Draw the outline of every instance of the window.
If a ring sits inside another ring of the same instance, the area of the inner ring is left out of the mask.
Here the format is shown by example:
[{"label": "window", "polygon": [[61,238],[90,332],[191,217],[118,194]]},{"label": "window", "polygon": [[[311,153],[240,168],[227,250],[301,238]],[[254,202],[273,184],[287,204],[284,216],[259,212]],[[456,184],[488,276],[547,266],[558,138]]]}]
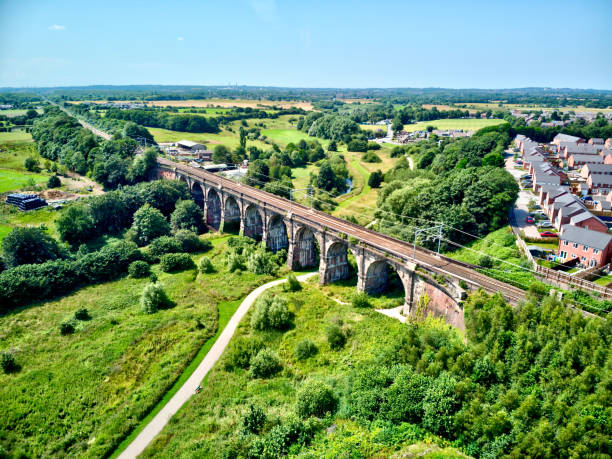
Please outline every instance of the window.
[{"label": "window", "polygon": [[583,250],[586,252],[588,252],[589,248],[588,246],[584,245],[583,246]]},{"label": "window", "polygon": [[593,254],[597,255],[599,253],[599,249],[593,249]]},{"label": "window", "polygon": [[596,265],[596,261],[595,259],[591,259],[589,265],[591,267],[595,267]]},{"label": "window", "polygon": [[586,257],[582,256],[581,257],[581,261],[584,262],[586,261]]},{"label": "window", "polygon": [[575,242],[573,244],[573,248],[578,248],[579,244]]},{"label": "window", "polygon": [[567,257],[567,252],[563,251],[560,252],[560,257],[564,259]]},{"label": "window", "polygon": [[576,254],[574,253],[571,254],[571,259],[577,258]]},{"label": "window", "polygon": [[569,244],[567,240],[564,240],[563,243],[566,247],[568,244]]}]

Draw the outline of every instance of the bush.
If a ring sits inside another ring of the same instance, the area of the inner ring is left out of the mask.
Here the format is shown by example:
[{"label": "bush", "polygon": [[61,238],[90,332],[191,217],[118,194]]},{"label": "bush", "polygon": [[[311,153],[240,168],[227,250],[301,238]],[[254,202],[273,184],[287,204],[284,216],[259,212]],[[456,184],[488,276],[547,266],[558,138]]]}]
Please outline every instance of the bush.
[{"label": "bush", "polygon": [[362,160],[369,163],[380,163],[382,162],[381,158],[375,153],[370,151],[368,152],[367,152],[362,156]]},{"label": "bush", "polygon": [[75,312],[74,317],[77,320],[86,321],[91,319],[91,317],[87,309],[85,308],[80,308]]},{"label": "bush", "polygon": [[485,255],[484,255],[479,258],[478,263],[481,267],[486,268],[492,268],[493,266],[493,261],[489,256]]},{"label": "bush", "polygon": [[273,296],[269,294],[265,294],[257,300],[253,314],[251,318],[251,325],[254,330],[266,330],[272,328],[279,329],[284,329],[289,326],[291,319],[291,314],[287,306],[287,302],[282,296]]},{"label": "bush", "polygon": [[160,264],[162,271],[167,272],[173,272],[192,268],[195,266],[193,261],[189,255],[184,253],[169,253],[161,257]]},{"label": "bush", "polygon": [[368,294],[364,292],[360,292],[355,294],[354,294],[351,300],[351,303],[353,307],[360,308],[364,308],[371,307],[370,298]]},{"label": "bush", "polygon": [[331,324],[328,328],[326,332],[326,337],[330,347],[333,350],[337,350],[343,348],[346,342],[346,336],[343,330],[339,326],[335,324]]},{"label": "bush", "polygon": [[368,185],[372,187],[373,188],[379,188],[382,182],[383,182],[384,176],[381,170],[377,170],[377,171],[371,173],[368,179]]},{"label": "bush", "polygon": [[74,333],[75,329],[75,328],[72,322],[68,321],[61,323],[59,328],[60,330],[61,335],[66,335]]},{"label": "bush", "polygon": [[243,430],[249,433],[256,434],[260,433],[265,423],[266,419],[265,413],[261,407],[250,404],[247,412],[243,415],[242,422]]},{"label": "bush", "polygon": [[258,248],[249,255],[247,259],[246,266],[249,271],[255,274],[262,274],[275,275],[279,267],[276,261],[275,254],[265,248],[265,247],[262,243]]},{"label": "bush", "polygon": [[368,142],[364,140],[354,139],[347,144],[347,147],[348,151],[355,152],[366,152],[368,147]]},{"label": "bush", "polygon": [[298,415],[302,418],[307,418],[311,416],[322,417],[328,413],[333,414],[337,407],[338,401],[330,387],[319,381],[311,380],[302,386],[297,395],[297,403],[296,410]]},{"label": "bush", "polygon": [[370,150],[379,150],[381,149],[381,145],[379,143],[375,142],[368,142],[367,145],[367,149]]},{"label": "bush", "polygon": [[149,254],[155,259],[159,259],[163,255],[170,253],[179,253],[183,252],[182,246],[180,242],[176,239],[172,237],[168,236],[162,236],[153,240],[150,244],[147,249]]},{"label": "bush", "polygon": [[405,148],[401,146],[395,146],[391,151],[390,156],[391,158],[395,158],[403,156],[405,153]]},{"label": "bush", "polygon": [[224,366],[226,370],[230,371],[237,368],[245,369],[249,368],[250,362],[251,360],[264,346],[263,342],[257,338],[242,337],[238,337],[232,344],[228,350]]},{"label": "bush", "polygon": [[294,354],[298,360],[305,360],[314,355],[318,352],[318,348],[314,342],[308,339],[300,340],[296,345]]},{"label": "bush", "polygon": [[15,372],[19,370],[19,366],[16,361],[12,353],[6,352],[2,352],[0,355],[0,365],[4,373],[7,374]]},{"label": "bush", "polygon": [[209,257],[203,257],[202,258],[199,262],[198,269],[200,273],[205,274],[214,273],[215,269]]},{"label": "bush", "polygon": [[56,175],[50,176],[47,182],[47,188],[56,188],[61,186],[61,182],[58,176]]},{"label": "bush", "polygon": [[29,157],[25,159],[24,163],[24,167],[27,171],[34,172],[39,172],[40,168],[38,160],[37,160],[33,158]]},{"label": "bush", "polygon": [[62,251],[55,240],[41,228],[31,227],[17,227],[12,229],[2,242],[2,257],[6,266],[10,268],[26,264],[39,264],[50,260],[54,260],[62,257]]},{"label": "bush", "polygon": [[293,292],[301,290],[301,285],[296,276],[292,273],[288,275],[287,280],[287,290]]},{"label": "bush", "polygon": [[152,314],[156,312],[160,309],[166,308],[170,306],[171,302],[160,284],[154,283],[150,283],[143,288],[140,301],[143,312],[148,314]]},{"label": "bush", "polygon": [[276,353],[270,349],[264,348],[257,353],[250,361],[250,372],[252,377],[257,378],[266,378],[276,375],[282,368],[281,363]]},{"label": "bush", "polygon": [[139,246],[143,246],[148,244],[155,239],[161,236],[170,234],[170,226],[162,213],[157,209],[147,203],[141,207],[134,213],[132,226],[128,233],[128,237]]},{"label": "bush", "polygon": [[195,233],[189,230],[180,230],[176,232],[174,237],[180,244],[182,248],[182,251],[189,253],[202,252],[210,250],[212,247],[212,243],[208,240],[203,240],[199,238]]},{"label": "bush", "polygon": [[128,272],[130,277],[135,278],[144,278],[149,276],[151,272],[149,264],[142,260],[138,260],[131,263],[128,268]]},{"label": "bush", "polygon": [[182,200],[177,203],[175,209],[172,213],[170,221],[173,230],[176,231],[183,229],[189,230],[195,233],[199,234],[203,232],[205,228],[204,222],[204,218],[202,210],[193,200]]}]

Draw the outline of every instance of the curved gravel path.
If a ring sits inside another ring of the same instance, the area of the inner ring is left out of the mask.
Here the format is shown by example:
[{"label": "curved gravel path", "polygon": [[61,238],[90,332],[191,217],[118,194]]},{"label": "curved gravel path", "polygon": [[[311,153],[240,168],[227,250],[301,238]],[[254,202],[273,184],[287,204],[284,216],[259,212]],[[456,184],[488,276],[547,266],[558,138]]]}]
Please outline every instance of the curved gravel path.
[{"label": "curved gravel path", "polygon": [[[257,288],[247,295],[231,318],[226,326],[203,360],[189,378],[161,410],[146,426],[119,456],[119,459],[136,458],[161,431],[171,418],[194,394],[196,388],[215,364],[223,353],[240,322],[259,295],[270,288],[286,282],[286,279],[279,279],[265,284]],[[298,281],[303,281],[319,273],[313,272],[297,276]]]}]

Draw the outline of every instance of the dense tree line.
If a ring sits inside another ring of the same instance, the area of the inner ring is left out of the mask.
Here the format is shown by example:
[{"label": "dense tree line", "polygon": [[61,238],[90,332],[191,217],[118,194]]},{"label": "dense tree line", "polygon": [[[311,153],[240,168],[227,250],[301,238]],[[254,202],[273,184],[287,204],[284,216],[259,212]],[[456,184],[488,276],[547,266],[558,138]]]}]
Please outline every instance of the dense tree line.
[{"label": "dense tree line", "polygon": [[320,112],[311,112],[305,117],[298,120],[297,128],[307,133],[312,136],[316,136],[325,139],[340,141],[346,141],[347,136],[350,140],[350,136],[359,132],[359,126],[352,120],[348,117],[334,114],[324,114]]},{"label": "dense tree line", "polygon": [[32,129],[32,136],[37,143],[38,149],[42,157],[64,164],[71,170],[83,175],[90,174],[92,178],[109,189],[113,189],[121,185],[131,184],[144,180],[151,169],[155,166],[157,152],[155,148],[148,149],[141,157],[135,156],[139,143],[130,138],[117,133],[110,141],[101,140],[80,125],[76,119],[53,107],[46,110],[44,116],[36,121]]},{"label": "dense tree line", "polygon": [[203,133],[214,133],[219,132],[218,123],[217,119],[213,117],[205,117],[200,115],[186,114],[170,114],[160,110],[142,109],[131,109],[125,110],[121,109],[111,108],[106,111],[105,116],[112,119],[117,119],[130,121],[143,126],[153,127],[184,132]]},{"label": "dense tree line", "polygon": [[447,439],[466,453],[476,457],[607,457],[612,449],[612,355],[609,351],[612,341],[610,319],[587,319],[577,312],[573,312],[552,297],[545,296],[546,290],[533,289],[528,303],[513,309],[499,296],[490,297],[481,292],[471,295],[465,304],[467,343],[453,332],[412,324],[401,330],[391,346],[381,349],[378,358],[354,370],[348,397],[349,414],[365,424],[380,421],[417,424],[432,433]]}]

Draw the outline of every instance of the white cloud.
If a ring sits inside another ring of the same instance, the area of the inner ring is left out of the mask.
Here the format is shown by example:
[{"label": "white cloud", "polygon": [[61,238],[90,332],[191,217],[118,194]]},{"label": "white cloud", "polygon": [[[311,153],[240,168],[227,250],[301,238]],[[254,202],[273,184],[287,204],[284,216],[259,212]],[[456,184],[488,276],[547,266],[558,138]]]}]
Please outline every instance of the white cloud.
[{"label": "white cloud", "polygon": [[251,0],[250,3],[251,8],[252,8],[257,16],[262,20],[266,22],[271,22],[276,19],[277,11],[276,4],[275,0]]},{"label": "white cloud", "polygon": [[179,41],[183,41],[184,39],[184,37],[178,37],[177,40]]},{"label": "white cloud", "polygon": [[48,27],[48,29],[52,31],[62,31],[66,30],[66,27],[67,26],[54,24]]}]

